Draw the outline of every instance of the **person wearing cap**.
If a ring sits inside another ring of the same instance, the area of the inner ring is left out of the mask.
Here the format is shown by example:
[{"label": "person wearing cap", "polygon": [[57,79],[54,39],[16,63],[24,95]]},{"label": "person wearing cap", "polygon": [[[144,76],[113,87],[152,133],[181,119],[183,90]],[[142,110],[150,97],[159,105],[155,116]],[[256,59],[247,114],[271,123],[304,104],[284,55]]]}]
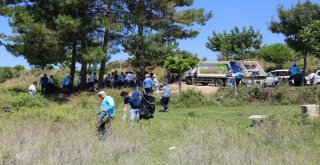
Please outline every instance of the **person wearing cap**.
[{"label": "person wearing cap", "polygon": [[37,81],[34,81],[28,88],[28,93],[32,95],[36,95],[37,94],[37,90],[36,85],[37,87]]},{"label": "person wearing cap", "polygon": [[301,84],[302,79],[301,72],[300,68],[296,65],[296,62],[292,62],[291,65],[292,65],[288,72],[289,76],[289,80],[293,80],[294,84],[294,86],[300,86]]},{"label": "person wearing cap", "polygon": [[148,74],[147,73],[146,78],[143,82],[143,86],[146,93],[146,94],[150,94],[152,90],[153,82],[150,78],[150,75]]},{"label": "person wearing cap", "polygon": [[168,86],[166,82],[163,84],[164,86],[162,89],[162,96],[160,102],[160,103],[163,107],[164,108],[163,112],[167,112],[169,111],[169,107],[168,105],[170,98],[171,92],[171,88],[169,87]]},{"label": "person wearing cap", "polygon": [[114,99],[110,96],[107,95],[104,91],[100,91],[98,94],[98,97],[102,99],[102,104],[101,102],[100,111],[96,114],[99,115],[100,115],[100,120],[97,126],[98,128],[98,132],[100,137],[104,136],[105,134],[105,125],[107,120],[110,121],[115,117],[115,106]]},{"label": "person wearing cap", "polygon": [[130,104],[131,108],[130,113],[130,125],[132,126],[134,125],[134,121],[138,121],[139,120],[140,108],[141,101],[140,96],[141,93],[138,91],[134,91],[130,93],[126,92],[127,91],[122,91],[120,95],[120,96],[124,98],[124,108],[123,106],[124,114],[123,119],[127,118],[126,117],[126,113],[128,104]]},{"label": "person wearing cap", "polygon": [[154,76],[152,77],[153,79],[152,78],[153,84],[154,90],[158,95],[159,91],[159,83],[156,77],[156,75],[152,75]]}]

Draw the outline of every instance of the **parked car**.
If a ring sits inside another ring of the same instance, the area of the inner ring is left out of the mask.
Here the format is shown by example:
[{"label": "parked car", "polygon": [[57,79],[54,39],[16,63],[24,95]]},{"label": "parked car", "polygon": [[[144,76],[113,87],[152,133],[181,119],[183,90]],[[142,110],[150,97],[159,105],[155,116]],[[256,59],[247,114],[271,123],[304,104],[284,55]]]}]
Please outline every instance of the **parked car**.
[{"label": "parked car", "polygon": [[[274,70],[268,73],[266,78],[265,85],[267,87],[271,87],[283,84],[288,82],[290,86],[294,84],[294,81],[292,80],[289,81],[289,77],[290,77],[288,73],[289,69],[282,69],[278,70]],[[310,81],[308,77],[308,73],[306,71],[305,75],[305,79],[304,77],[305,84],[310,84]],[[320,80],[319,78],[319,82],[320,84]],[[319,74],[320,76],[320,73]]]},{"label": "parked car", "polygon": [[265,82],[265,86],[270,87],[276,86],[282,84],[283,82],[287,82],[289,78],[288,69],[283,69],[279,70],[274,70],[268,73],[267,74],[266,80]]},{"label": "parked car", "polygon": [[[315,73],[314,79],[312,84],[309,85],[320,85],[320,70],[316,70],[318,71]],[[308,79],[310,82],[312,81],[310,81],[311,77],[308,77]]]}]

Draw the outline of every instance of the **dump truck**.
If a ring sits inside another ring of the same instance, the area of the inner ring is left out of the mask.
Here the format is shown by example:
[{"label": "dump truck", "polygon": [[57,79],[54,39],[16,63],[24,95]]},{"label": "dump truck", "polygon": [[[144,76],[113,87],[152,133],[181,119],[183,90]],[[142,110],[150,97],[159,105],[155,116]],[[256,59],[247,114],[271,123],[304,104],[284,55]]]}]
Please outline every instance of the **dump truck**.
[{"label": "dump truck", "polygon": [[256,61],[219,61],[215,62],[200,62],[197,67],[186,72],[183,76],[184,79],[186,84],[191,85],[195,83],[199,83],[203,85],[214,84],[217,86],[222,86],[226,85],[226,84],[228,77],[227,75],[229,70],[231,69],[233,73],[237,73],[237,72],[241,71],[245,74],[244,80],[246,83],[253,84],[264,84],[264,81],[266,77],[266,74],[260,64]]}]

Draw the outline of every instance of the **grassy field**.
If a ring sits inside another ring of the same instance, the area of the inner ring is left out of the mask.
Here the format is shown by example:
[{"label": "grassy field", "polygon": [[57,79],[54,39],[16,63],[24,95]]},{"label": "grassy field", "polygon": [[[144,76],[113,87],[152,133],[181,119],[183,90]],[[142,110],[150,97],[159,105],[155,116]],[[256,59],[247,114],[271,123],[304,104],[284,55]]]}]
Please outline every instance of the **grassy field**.
[{"label": "grassy field", "polygon": [[[97,140],[95,125],[97,118],[95,114],[98,110],[100,100],[95,96],[89,96],[84,93],[77,96],[71,96],[65,99],[60,99],[48,97],[43,99],[40,95],[33,104],[24,104],[12,113],[0,111],[0,164],[139,164],[276,164],[318,164],[320,160],[320,119],[311,120],[301,115],[300,106],[245,106],[231,107],[215,106],[203,108],[172,108],[169,113],[158,112],[159,106],[152,120],[145,120],[130,128],[128,121],[122,119],[121,102],[117,91],[112,93],[117,101],[117,115],[112,125],[112,134],[105,140]],[[250,127],[249,115],[264,114],[270,118],[262,124],[255,127]],[[28,96],[22,95],[20,99],[19,106]],[[9,96],[2,95],[2,99]]]}]

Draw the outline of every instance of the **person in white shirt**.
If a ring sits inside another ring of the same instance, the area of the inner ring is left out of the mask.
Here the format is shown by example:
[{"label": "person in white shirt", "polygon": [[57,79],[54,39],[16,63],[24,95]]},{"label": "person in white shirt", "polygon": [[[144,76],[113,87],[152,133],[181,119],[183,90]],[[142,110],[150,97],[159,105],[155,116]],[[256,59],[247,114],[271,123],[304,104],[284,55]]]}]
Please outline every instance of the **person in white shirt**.
[{"label": "person in white shirt", "polygon": [[28,88],[28,93],[32,95],[36,95],[37,94],[37,90],[36,85],[37,87],[37,81],[34,81]]},{"label": "person in white shirt", "polygon": [[153,75],[153,80],[152,78],[154,90],[158,95],[159,91],[159,83],[156,77],[156,75]]},{"label": "person in white shirt", "polygon": [[77,84],[76,91],[79,91],[81,86],[81,75],[80,73],[77,80]]},{"label": "person in white shirt", "polygon": [[316,74],[313,72],[312,73],[308,75],[308,78],[310,82],[310,85],[314,85],[314,82]]},{"label": "person in white shirt", "polygon": [[94,88],[94,84],[96,76],[93,72],[93,75],[92,73],[88,79],[88,88],[91,89],[89,88]]},{"label": "person in white shirt", "polygon": [[50,75],[48,83],[49,89],[49,93],[53,93],[55,89],[54,82],[54,80],[53,75]]}]

